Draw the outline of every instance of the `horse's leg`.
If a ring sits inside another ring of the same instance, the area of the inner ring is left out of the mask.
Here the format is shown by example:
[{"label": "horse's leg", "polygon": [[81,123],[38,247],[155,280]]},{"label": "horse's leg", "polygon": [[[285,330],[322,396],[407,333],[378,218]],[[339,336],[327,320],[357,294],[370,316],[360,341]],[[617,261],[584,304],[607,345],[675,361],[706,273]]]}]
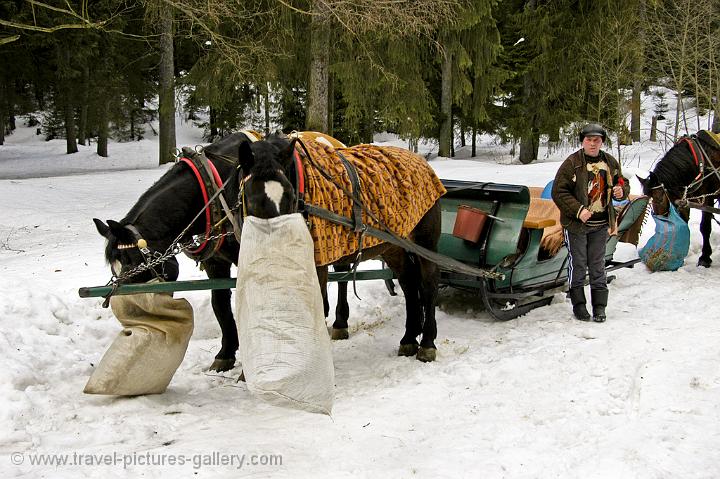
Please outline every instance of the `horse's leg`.
[{"label": "horse's leg", "polygon": [[398,278],[399,283],[405,297],[406,316],[405,333],[401,340],[398,352],[398,356],[413,356],[417,354],[419,345],[417,339],[422,332],[422,306],[420,300],[420,273],[416,258],[412,258],[402,249],[393,247],[383,254],[383,258],[390,268]]},{"label": "horse's leg", "polygon": [[[220,372],[231,370],[234,366],[236,360],[235,355],[238,348],[238,335],[236,326],[231,307],[231,291],[228,289],[224,290],[213,290],[211,304],[222,333],[222,339],[221,348],[209,369]],[[204,262],[205,270],[209,278],[230,278],[230,263],[211,260]]]},{"label": "horse's leg", "polygon": [[[711,256],[712,252],[712,248],[710,244],[710,239],[712,224],[713,214],[708,212],[703,212],[700,226],[700,230],[703,240],[702,253],[698,261],[698,266],[702,266],[707,268],[711,266],[712,261]],[[713,207],[714,199],[712,198],[706,198],[704,201],[705,206]]]},{"label": "horse's leg", "polygon": [[[334,340],[344,340],[349,338],[348,326],[349,308],[347,298],[348,282],[337,282],[338,291],[337,296],[337,301],[335,313],[335,320],[332,327],[331,338]],[[334,265],[333,268],[335,272],[346,272],[350,270],[350,265]]]},{"label": "horse's leg", "polygon": [[329,303],[327,295],[328,270],[328,266],[320,266],[316,267],[316,271],[318,278],[322,296],[323,302],[324,312],[324,316],[326,319],[329,315]]},{"label": "horse's leg", "polygon": [[[440,275],[440,270],[437,264],[423,258],[417,257],[420,275],[420,286],[419,293],[423,316],[422,329],[422,338],[417,355],[417,359],[424,362],[430,362],[435,360],[437,351],[434,341],[437,336],[437,326],[435,312]],[[433,251],[437,251],[441,228],[441,210],[437,203],[426,213],[413,231],[415,243]]]},{"label": "horse's leg", "polygon": [[420,264],[420,298],[424,319],[422,329],[422,339],[417,354],[417,359],[424,362],[430,362],[435,360],[436,356],[436,347],[434,341],[437,336],[437,327],[435,315],[435,310],[438,292],[440,273],[439,267],[433,262],[421,258],[417,258]]}]

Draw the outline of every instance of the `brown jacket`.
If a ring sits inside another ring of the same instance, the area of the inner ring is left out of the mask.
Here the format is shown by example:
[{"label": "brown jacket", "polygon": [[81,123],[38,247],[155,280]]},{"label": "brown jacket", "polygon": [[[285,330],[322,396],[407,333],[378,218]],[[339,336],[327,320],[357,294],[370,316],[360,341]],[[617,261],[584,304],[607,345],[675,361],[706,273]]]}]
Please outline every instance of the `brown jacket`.
[{"label": "brown jacket", "polygon": [[[568,157],[559,168],[554,181],[552,191],[552,199],[558,207],[561,213],[561,223],[563,227],[574,233],[578,234],[587,232],[587,227],[579,220],[578,215],[582,207],[588,207],[588,193],[587,189],[588,179],[587,164],[583,150],[581,149]],[[601,150],[600,154],[608,165],[610,172],[606,191],[607,197],[609,225],[613,234],[615,229],[615,210],[612,206],[612,188],[622,175],[621,168],[617,160],[609,154]],[[623,199],[627,198],[630,189],[628,180],[624,178],[623,193]]]}]

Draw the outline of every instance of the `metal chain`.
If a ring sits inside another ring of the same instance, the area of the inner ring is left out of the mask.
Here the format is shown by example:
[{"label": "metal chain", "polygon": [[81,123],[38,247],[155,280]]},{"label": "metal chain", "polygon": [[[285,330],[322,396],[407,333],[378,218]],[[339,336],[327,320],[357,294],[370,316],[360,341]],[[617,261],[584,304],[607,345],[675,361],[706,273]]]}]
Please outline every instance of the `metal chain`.
[{"label": "metal chain", "polygon": [[[146,262],[140,264],[134,268],[119,275],[113,275],[107,286],[112,285],[119,285],[124,281],[146,271],[151,270],[173,257],[190,249],[199,245],[200,241],[196,236],[193,240],[183,244],[178,241],[182,234],[168,247],[164,253],[154,252],[151,259],[147,260],[147,253],[142,254],[146,258]],[[227,231],[201,239],[208,241],[219,239],[226,236],[232,235],[233,231]]]}]

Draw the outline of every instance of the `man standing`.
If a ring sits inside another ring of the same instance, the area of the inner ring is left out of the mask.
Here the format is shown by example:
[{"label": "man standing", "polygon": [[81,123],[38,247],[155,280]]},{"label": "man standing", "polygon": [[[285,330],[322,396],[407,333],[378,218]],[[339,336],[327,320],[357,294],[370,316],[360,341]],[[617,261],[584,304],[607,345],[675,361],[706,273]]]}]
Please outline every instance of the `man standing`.
[{"label": "man standing", "polygon": [[564,229],[565,244],[569,252],[568,274],[569,292],[575,318],[582,321],[589,321],[591,317],[587,310],[584,288],[585,275],[589,272],[593,313],[592,320],[603,323],[606,319],[605,309],[609,298],[605,270],[605,251],[610,229],[615,230],[615,211],[612,204],[612,198],[620,200],[625,199],[629,192],[629,182],[622,177],[620,166],[616,159],[600,149],[608,134],[600,124],[590,123],[582,129],[579,136],[582,148],[568,157],[561,165],[556,175],[552,190],[552,199],[561,211],[561,223]]}]

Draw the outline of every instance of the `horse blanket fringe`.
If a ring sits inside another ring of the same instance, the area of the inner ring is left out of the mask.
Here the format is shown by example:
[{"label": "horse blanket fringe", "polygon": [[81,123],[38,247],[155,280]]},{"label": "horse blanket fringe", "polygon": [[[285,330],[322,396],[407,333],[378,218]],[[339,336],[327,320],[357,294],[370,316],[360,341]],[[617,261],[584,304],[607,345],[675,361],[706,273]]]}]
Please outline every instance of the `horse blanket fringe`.
[{"label": "horse blanket fringe", "polygon": [[[337,185],[341,185],[346,191],[352,191],[352,182],[337,152],[341,152],[347,161],[355,167],[360,185],[359,197],[362,203],[393,232],[402,237],[407,237],[424,215],[446,191],[440,180],[424,158],[402,148],[363,144],[347,148],[335,148],[316,141],[302,140],[313,161],[308,161],[302,147],[297,147],[305,172],[306,202],[351,219],[353,202]],[[352,254],[359,249],[360,234],[344,226],[335,224],[315,216],[309,216],[310,232],[314,242],[314,252],[315,262],[318,266],[330,264],[345,256]],[[365,235],[360,246],[364,249],[382,243],[379,239]],[[378,229],[383,229],[363,211],[362,223]],[[332,182],[323,177],[316,165],[332,176]]]}]

